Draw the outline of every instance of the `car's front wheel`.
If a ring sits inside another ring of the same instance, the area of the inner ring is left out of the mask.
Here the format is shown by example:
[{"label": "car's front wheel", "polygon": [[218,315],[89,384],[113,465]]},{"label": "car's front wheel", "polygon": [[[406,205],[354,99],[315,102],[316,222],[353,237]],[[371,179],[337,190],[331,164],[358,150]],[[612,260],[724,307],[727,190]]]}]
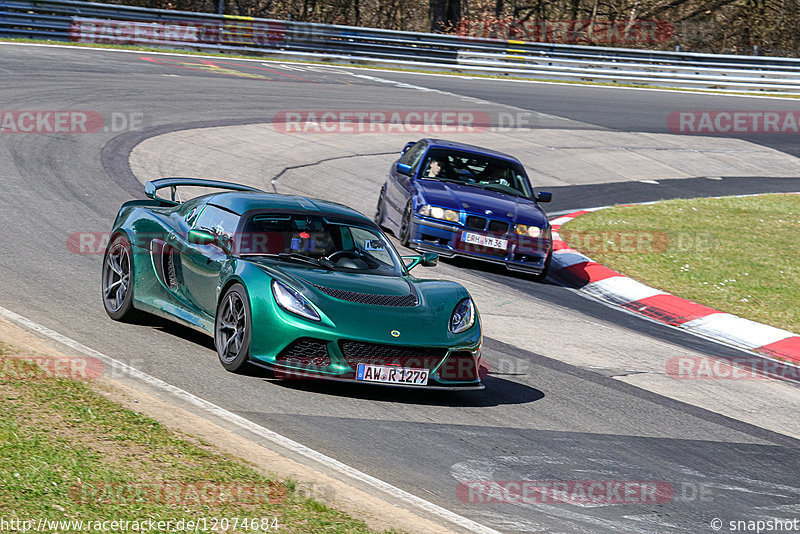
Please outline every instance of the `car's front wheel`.
[{"label": "car's front wheel", "polygon": [[230,287],[219,301],[215,321],[215,344],[220,362],[226,370],[233,372],[239,372],[246,366],[249,360],[251,333],[251,315],[248,297],[242,284],[235,284]]},{"label": "car's front wheel", "polygon": [[399,239],[401,244],[406,247],[408,247],[410,242],[412,213],[413,211],[412,202],[409,201],[406,206],[404,212],[401,223]]},{"label": "car's front wheel", "polygon": [[546,258],[544,264],[542,271],[538,274],[532,276],[534,281],[540,282],[544,281],[547,277],[550,267],[552,259],[552,250]]},{"label": "car's front wheel", "polygon": [[104,257],[102,273],[102,287],[104,308],[109,316],[116,321],[131,322],[140,317],[141,313],[133,307],[133,290],[134,276],[131,245],[125,235],[117,235],[111,242],[107,248]]},{"label": "car's front wheel", "polygon": [[382,226],[385,216],[386,209],[385,198],[385,185],[381,190],[377,205],[376,212],[374,219],[375,223],[379,226]]}]

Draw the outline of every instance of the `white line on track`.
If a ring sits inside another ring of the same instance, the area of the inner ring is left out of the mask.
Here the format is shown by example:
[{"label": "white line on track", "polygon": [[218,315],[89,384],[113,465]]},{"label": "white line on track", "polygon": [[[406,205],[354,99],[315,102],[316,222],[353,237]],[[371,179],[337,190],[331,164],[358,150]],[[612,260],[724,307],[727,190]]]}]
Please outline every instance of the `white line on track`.
[{"label": "white line on track", "polygon": [[136,369],[7,309],[0,307],[0,316],[18,325],[48,337],[74,350],[91,357],[99,359],[117,371],[162,390],[211,414],[217,416],[269,441],[313,461],[318,462],[340,473],[387,493],[397,500],[411,505],[474,533],[487,534],[500,534],[499,532],[414,495],[368,474],[362,472],[306,446],[268,429],[186,391]]}]

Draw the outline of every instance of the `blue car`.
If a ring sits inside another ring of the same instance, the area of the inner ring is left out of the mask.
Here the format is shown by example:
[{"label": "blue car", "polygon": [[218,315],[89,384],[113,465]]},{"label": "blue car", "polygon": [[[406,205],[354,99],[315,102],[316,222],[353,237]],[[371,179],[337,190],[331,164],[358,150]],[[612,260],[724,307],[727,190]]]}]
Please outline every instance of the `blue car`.
[{"label": "blue car", "polygon": [[552,255],[552,237],[549,222],[539,203],[551,201],[552,194],[544,192],[535,193],[521,163],[511,155],[461,143],[427,138],[406,145],[400,158],[392,165],[379,197],[375,219],[376,223],[392,231],[404,246],[419,250],[435,252],[444,257],[463,256],[505,265],[509,270],[529,272],[538,280],[546,278]]}]

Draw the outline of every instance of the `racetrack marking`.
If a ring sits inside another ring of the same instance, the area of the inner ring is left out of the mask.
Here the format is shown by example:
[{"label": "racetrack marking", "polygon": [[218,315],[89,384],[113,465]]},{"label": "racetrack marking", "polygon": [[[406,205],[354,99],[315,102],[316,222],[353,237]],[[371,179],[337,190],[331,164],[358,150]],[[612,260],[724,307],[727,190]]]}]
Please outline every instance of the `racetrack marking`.
[{"label": "racetrack marking", "polygon": [[[337,64],[335,68],[359,70],[369,70],[377,72],[384,72],[396,74],[407,74],[421,76],[445,76],[458,79],[520,83],[556,85],[575,87],[575,83],[539,80],[494,78],[475,76],[466,76],[446,73],[426,72],[416,72],[400,69],[371,68],[367,69],[363,67]],[[199,58],[220,59],[220,55],[185,54],[170,52],[162,52],[120,49],[116,48],[90,47],[57,44],[41,43],[0,42],[0,45],[41,47],[55,47],[76,50],[83,50],[103,52],[115,52]],[[721,91],[717,92],[709,90],[697,91],[691,91],[691,95],[702,95],[767,99],[787,101],[787,97],[780,96],[751,94],[738,94]],[[579,87],[590,87],[602,89],[635,91],[680,92],[687,92],[678,89],[641,87],[634,87],[607,85],[585,84],[578,84]],[[265,58],[230,58],[231,60],[265,62]],[[297,61],[298,65],[318,65],[315,63],[305,63]],[[324,59],[325,55],[320,55],[320,59]],[[419,66],[426,66],[426,63]]]},{"label": "racetrack marking", "polygon": [[472,532],[484,534],[501,534],[497,531],[423,499],[370,475],[362,472],[306,446],[268,429],[223,408],[108,356],[0,306],[0,315],[13,323],[46,336],[82,354],[99,359],[115,371],[145,382],[213,415],[221,418],[273,443],[343,474],[384,492],[400,501],[411,505]]}]

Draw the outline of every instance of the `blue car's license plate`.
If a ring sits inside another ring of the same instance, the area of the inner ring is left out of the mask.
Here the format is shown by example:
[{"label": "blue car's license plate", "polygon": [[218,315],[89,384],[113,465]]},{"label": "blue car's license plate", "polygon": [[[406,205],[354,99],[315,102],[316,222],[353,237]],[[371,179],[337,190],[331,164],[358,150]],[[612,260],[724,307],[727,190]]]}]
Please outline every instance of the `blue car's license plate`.
[{"label": "blue car's license plate", "polygon": [[463,242],[502,250],[506,250],[508,245],[508,240],[467,232],[463,232],[461,238]]}]

